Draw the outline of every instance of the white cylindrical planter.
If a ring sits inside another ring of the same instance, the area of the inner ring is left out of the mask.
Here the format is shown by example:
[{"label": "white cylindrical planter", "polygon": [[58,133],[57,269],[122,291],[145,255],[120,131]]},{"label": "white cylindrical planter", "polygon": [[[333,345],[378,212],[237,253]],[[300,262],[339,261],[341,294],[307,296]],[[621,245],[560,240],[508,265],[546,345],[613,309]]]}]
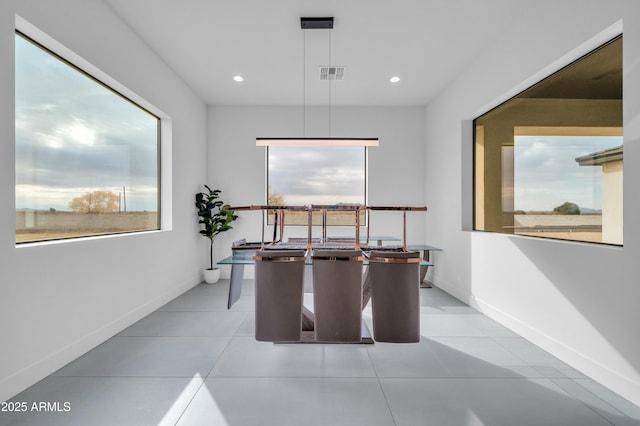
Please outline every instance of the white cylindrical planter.
[{"label": "white cylindrical planter", "polygon": [[220,275],[220,268],[215,268],[211,269],[205,269],[204,272],[204,279],[207,284],[212,284],[216,283],[219,279]]}]

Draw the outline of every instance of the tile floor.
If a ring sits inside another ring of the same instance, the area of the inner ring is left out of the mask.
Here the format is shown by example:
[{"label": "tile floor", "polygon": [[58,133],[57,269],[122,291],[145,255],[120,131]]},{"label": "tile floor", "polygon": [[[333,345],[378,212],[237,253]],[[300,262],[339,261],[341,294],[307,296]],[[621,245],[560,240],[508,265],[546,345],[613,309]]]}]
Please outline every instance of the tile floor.
[{"label": "tile floor", "polygon": [[[444,425],[448,426],[511,425],[640,425],[640,409],[522,338],[437,288],[421,289],[421,342],[414,344],[339,345],[304,344],[272,344],[253,340],[253,281],[243,283],[243,298],[230,310],[226,309],[228,281],[196,287],[12,399],[17,402],[59,402],[61,412],[0,413],[0,425],[305,425]],[[368,308],[364,313],[369,325],[371,312]]]}]

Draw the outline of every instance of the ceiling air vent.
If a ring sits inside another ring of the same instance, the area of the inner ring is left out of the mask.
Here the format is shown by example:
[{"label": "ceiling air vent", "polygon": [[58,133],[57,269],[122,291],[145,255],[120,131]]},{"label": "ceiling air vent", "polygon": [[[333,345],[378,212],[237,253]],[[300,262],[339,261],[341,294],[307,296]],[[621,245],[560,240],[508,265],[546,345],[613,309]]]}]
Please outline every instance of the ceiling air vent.
[{"label": "ceiling air vent", "polygon": [[320,80],[343,80],[344,75],[345,67],[321,66],[320,69]]}]

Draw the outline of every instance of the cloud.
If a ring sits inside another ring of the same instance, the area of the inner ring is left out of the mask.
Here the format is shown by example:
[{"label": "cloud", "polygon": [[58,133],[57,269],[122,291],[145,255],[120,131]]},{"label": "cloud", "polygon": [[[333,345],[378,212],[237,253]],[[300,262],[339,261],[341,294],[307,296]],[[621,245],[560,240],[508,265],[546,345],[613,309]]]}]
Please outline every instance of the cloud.
[{"label": "cloud", "polygon": [[90,189],[116,191],[125,185],[130,193],[147,194],[151,187],[155,195],[140,197],[140,209],[157,210],[157,158],[158,119],[99,83],[19,36],[16,38],[16,208],[39,208],[42,204],[55,203],[54,208],[65,208],[70,198],[64,204],[61,199],[81,190],[80,195]]},{"label": "cloud", "polygon": [[516,210],[551,210],[566,201],[574,202],[582,207],[601,209],[602,173],[601,167],[589,167],[579,166],[575,158],[586,154],[621,145],[622,137],[580,136],[516,136],[514,148],[514,194]]},{"label": "cloud", "polygon": [[353,202],[364,203],[365,169],[365,152],[363,147],[269,147],[269,185],[272,191],[283,194],[287,203],[305,204],[322,202],[326,203]]}]

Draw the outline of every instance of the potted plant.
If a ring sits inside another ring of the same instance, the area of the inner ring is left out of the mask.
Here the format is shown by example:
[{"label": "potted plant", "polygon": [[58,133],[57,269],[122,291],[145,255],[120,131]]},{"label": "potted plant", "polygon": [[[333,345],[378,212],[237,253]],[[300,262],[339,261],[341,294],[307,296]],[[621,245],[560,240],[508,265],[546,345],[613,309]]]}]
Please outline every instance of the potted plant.
[{"label": "potted plant", "polygon": [[203,225],[199,233],[210,240],[210,267],[205,270],[205,282],[212,284],[218,281],[220,272],[219,268],[214,267],[213,254],[213,247],[214,241],[219,234],[232,229],[231,222],[235,221],[238,217],[232,210],[226,210],[228,206],[221,200],[219,195],[222,191],[218,189],[212,190],[209,186],[204,185],[207,191],[196,193],[195,198],[195,204],[199,221],[198,223]]}]

